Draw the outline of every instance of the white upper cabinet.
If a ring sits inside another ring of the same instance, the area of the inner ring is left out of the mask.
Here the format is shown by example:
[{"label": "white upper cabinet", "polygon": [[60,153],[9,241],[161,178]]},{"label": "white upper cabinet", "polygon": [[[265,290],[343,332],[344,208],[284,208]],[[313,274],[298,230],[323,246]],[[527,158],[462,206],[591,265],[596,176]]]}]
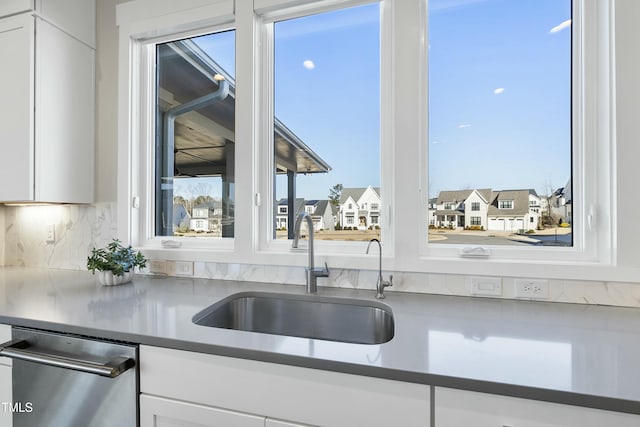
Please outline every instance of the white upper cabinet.
[{"label": "white upper cabinet", "polygon": [[0,18],[27,12],[33,12],[45,20],[92,47],[95,48],[96,5],[95,0],[2,0],[0,3]]},{"label": "white upper cabinet", "polygon": [[[90,45],[95,42],[95,19],[95,2],[90,0],[75,1],[41,0],[34,3],[48,16],[30,12],[13,15],[7,6],[12,4],[19,13],[28,2],[12,0],[0,7],[0,14],[12,15],[0,19],[0,56],[4,65],[0,69],[0,91],[2,95],[0,105],[0,202],[92,203],[94,195],[94,169],[95,51]],[[72,10],[66,19],[91,24],[76,24],[78,28],[85,27],[86,41],[57,26],[51,18],[64,15],[66,8],[53,9],[54,3]],[[78,9],[72,8],[70,3],[85,3],[93,5]]]},{"label": "white upper cabinet", "polygon": [[6,17],[8,16],[17,14],[34,10],[34,0],[2,0],[0,3],[0,18]]}]

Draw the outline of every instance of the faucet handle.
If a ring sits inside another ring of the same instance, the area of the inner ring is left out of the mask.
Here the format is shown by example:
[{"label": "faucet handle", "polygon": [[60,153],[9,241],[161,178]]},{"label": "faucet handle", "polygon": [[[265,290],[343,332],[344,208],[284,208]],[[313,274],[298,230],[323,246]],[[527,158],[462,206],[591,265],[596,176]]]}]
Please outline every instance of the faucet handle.
[{"label": "faucet handle", "polygon": [[329,271],[326,261],[325,264],[324,268],[320,267],[319,268],[315,268],[312,270],[313,274],[313,276],[318,277],[329,277],[329,276],[330,271]]},{"label": "faucet handle", "polygon": [[381,280],[381,286],[383,290],[386,287],[392,287],[393,285],[393,275],[390,275],[389,281],[383,280]]},{"label": "faucet handle", "polygon": [[389,281],[383,280],[381,275],[379,278],[379,282],[377,285],[376,299],[384,299],[385,297],[384,292],[384,288],[393,286],[393,275],[390,275],[390,277]]}]

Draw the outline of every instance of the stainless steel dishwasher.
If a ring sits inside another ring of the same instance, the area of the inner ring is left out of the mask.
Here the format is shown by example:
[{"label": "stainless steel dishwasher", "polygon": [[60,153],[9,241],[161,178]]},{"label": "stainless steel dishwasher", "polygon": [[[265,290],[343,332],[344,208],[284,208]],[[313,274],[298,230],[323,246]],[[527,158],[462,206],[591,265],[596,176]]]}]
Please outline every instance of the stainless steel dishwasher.
[{"label": "stainless steel dishwasher", "polygon": [[24,409],[13,413],[13,427],[76,427],[138,426],[138,376],[136,368],[138,348],[134,345],[29,329],[12,327],[12,341],[0,345],[0,355],[13,359],[13,403]]}]

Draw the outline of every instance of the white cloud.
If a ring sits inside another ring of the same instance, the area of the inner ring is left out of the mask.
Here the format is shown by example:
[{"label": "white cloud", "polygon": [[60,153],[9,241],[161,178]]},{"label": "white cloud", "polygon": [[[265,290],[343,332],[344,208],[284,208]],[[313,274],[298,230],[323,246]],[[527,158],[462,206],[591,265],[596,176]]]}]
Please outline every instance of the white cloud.
[{"label": "white cloud", "polygon": [[494,89],[493,93],[496,95],[501,94],[505,91],[505,88],[501,88],[503,87]]},{"label": "white cloud", "polygon": [[309,60],[305,60],[303,63],[303,66],[307,69],[309,70],[313,70],[315,67],[315,65],[313,61]]},{"label": "white cloud", "polygon": [[571,27],[572,21],[573,20],[569,19],[552,28],[549,32],[549,34],[554,34]]},{"label": "white cloud", "polygon": [[458,126],[460,129],[464,128],[468,128],[472,126],[471,124],[461,124]]},{"label": "white cloud", "polygon": [[436,144],[440,144],[440,141],[435,140],[434,139],[431,143],[435,145]]}]

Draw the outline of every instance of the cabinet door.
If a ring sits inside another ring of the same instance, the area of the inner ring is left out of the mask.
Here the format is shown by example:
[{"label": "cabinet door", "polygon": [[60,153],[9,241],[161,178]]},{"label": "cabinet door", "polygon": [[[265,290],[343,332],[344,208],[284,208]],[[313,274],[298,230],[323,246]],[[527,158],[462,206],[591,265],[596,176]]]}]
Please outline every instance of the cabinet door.
[{"label": "cabinet door", "polygon": [[0,17],[3,17],[33,10],[34,7],[33,0],[0,0]]},{"label": "cabinet door", "polygon": [[36,110],[35,139],[35,197],[37,201],[52,202],[85,203],[93,203],[94,177],[94,103],[95,83],[94,79],[95,51],[42,19],[36,19],[36,85],[35,106]]},{"label": "cabinet door", "polygon": [[[197,353],[140,345],[140,382],[141,392],[206,405],[226,408],[245,413],[260,414],[270,419],[289,420],[295,424],[329,427],[347,427],[356,426],[379,427],[399,426],[404,427],[428,427],[430,422],[430,396],[428,386],[349,374]],[[167,369],[168,366],[179,366],[181,369]]]},{"label": "cabinet door", "polygon": [[436,388],[435,395],[435,427],[458,427],[462,426],[485,427],[603,427],[607,426],[626,427],[640,427],[640,416],[610,412],[587,408],[480,393],[442,388]]},{"label": "cabinet door", "polygon": [[140,399],[140,427],[265,427],[265,418],[211,407],[141,394]]},{"label": "cabinet door", "polygon": [[34,18],[27,15],[20,15],[0,20],[0,55],[2,66],[0,66],[0,91],[2,102],[0,102],[0,159],[0,201],[21,201],[32,200],[34,184],[33,143],[34,124],[33,120],[34,80]]},{"label": "cabinet door", "polygon": [[37,11],[43,18],[57,26],[89,46],[95,49],[96,28],[96,4],[95,0],[38,0],[37,7]]}]

